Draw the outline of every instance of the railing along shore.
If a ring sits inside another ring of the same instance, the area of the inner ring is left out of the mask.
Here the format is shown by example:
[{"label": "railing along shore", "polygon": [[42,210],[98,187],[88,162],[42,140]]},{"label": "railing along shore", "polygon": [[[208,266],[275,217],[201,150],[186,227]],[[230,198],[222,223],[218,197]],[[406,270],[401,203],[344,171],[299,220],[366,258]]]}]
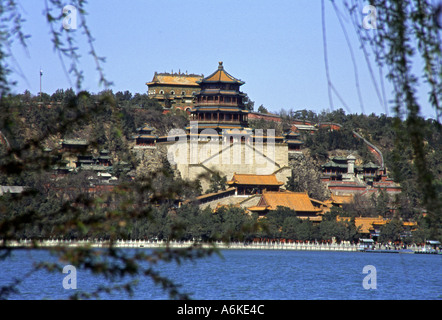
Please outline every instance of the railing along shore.
[{"label": "railing along shore", "polygon": [[[202,243],[198,243],[191,241],[174,241],[150,240],[117,240],[112,242],[112,246],[118,248],[188,248],[196,244],[200,244],[204,248],[232,249],[261,250],[288,250],[311,251],[345,251],[350,252],[355,251],[359,251],[359,244],[347,242],[335,243],[309,242],[288,242],[274,241],[252,242],[232,242],[228,243],[222,242]],[[62,240],[58,239],[40,240],[23,239],[21,240],[8,240],[5,245],[9,248],[40,248],[63,247],[82,247],[105,248],[111,245],[111,241],[101,240]],[[424,247],[414,245],[406,247],[414,252],[420,252]],[[3,240],[0,240],[0,246],[4,246]]]}]

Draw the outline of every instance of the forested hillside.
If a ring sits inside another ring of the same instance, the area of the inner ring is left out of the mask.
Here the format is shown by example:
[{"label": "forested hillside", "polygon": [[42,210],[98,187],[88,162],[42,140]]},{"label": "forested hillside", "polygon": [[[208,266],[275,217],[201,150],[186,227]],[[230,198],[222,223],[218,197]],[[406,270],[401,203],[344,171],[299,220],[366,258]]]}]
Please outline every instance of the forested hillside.
[{"label": "forested hillside", "polygon": [[[23,228],[16,231],[13,237],[52,237],[62,235],[57,228],[72,215],[78,214],[78,219],[87,219],[79,208],[90,206],[90,198],[83,199],[81,191],[87,184],[87,175],[78,174],[58,181],[51,179],[52,158],[43,151],[56,149],[62,139],[87,139],[90,143],[91,152],[96,153],[103,149],[109,150],[112,159],[117,163],[123,161],[135,169],[143,164],[134,155],[131,148],[131,138],[138,128],[146,123],[155,128],[157,135],[166,135],[172,128],[184,128],[188,122],[187,114],[178,110],[164,114],[161,106],[143,94],[133,94],[127,91],[115,93],[108,91],[97,94],[82,92],[77,95],[70,90],[59,90],[52,95],[32,96],[28,93],[7,97],[4,112],[0,116],[2,139],[0,184],[25,186],[38,190],[37,194],[27,194],[14,203],[9,195],[2,197],[2,207],[9,217],[19,217],[25,221]],[[174,200],[179,199],[190,200],[200,192],[197,183],[180,181],[165,160],[162,170],[152,173],[152,177],[143,177],[143,183],[137,186],[144,196],[130,201],[134,207],[144,203],[145,216],[131,219],[131,225],[119,225],[118,218],[110,216],[106,208],[123,206],[127,211],[127,195],[121,193],[100,199],[100,207],[95,209],[98,221],[106,220],[106,226],[97,230],[77,228],[73,232],[63,233],[62,237],[109,237],[109,228],[116,228],[118,235],[123,238],[140,237],[156,237],[190,239],[197,237],[203,239],[222,237],[222,221],[226,221],[237,233],[229,235],[231,239],[263,237],[266,229],[274,237],[300,237],[304,240],[327,239],[339,233],[341,240],[356,240],[359,234],[352,224],[337,223],[334,217],[338,214],[350,216],[379,214],[379,209],[386,206],[387,201],[379,197],[372,207],[363,211],[353,206],[327,216],[318,227],[305,222],[289,220],[285,210],[278,210],[264,225],[256,229],[256,217],[245,217],[242,209],[232,208],[238,215],[238,219],[232,220],[228,209],[217,216],[212,216],[207,212],[191,206],[176,207]],[[310,170],[317,170],[318,174],[303,177],[319,177],[320,164],[336,152],[353,152],[366,161],[374,160],[361,140],[352,135],[353,130],[375,145],[382,151],[389,176],[402,185],[404,193],[395,201],[402,219],[413,220],[421,219],[423,194],[417,178],[411,144],[400,132],[404,130],[404,122],[388,116],[345,114],[342,109],[333,112],[317,114],[313,112],[281,113],[282,123],[250,121],[251,128],[274,128],[281,134],[290,127],[290,120],[299,119],[313,123],[332,122],[342,125],[340,130],[318,129],[315,134],[306,133],[301,136],[305,143],[305,166]],[[425,149],[427,165],[433,175],[438,195],[442,194],[442,136],[439,123],[431,120],[422,120],[421,129],[425,137]],[[8,165],[18,149],[24,166]],[[77,204],[66,212],[66,200]],[[116,171],[121,183],[131,183]],[[45,162],[44,170],[32,170],[35,163],[38,168]],[[420,242],[426,237],[423,232],[417,235]],[[321,199],[323,190],[313,190]],[[39,222],[30,225],[30,220]],[[158,223],[151,224],[152,219]]]},{"label": "forested hillside", "polygon": [[[72,89],[64,90],[60,89],[51,95],[33,96],[28,92],[10,97],[9,112],[1,114],[2,132],[12,148],[18,148],[31,141],[42,141],[42,146],[48,148],[56,148],[61,139],[79,138],[89,140],[97,149],[109,149],[114,160],[123,160],[135,167],[139,165],[130,150],[129,142],[136,129],[147,123],[155,128],[157,135],[166,135],[172,128],[184,128],[188,122],[188,114],[179,110],[162,115],[162,108],[156,101],[149,99],[146,94],[133,94],[128,91],[113,93],[109,91],[98,94],[81,93],[78,99]],[[313,159],[320,164],[325,162],[329,156],[340,150],[357,153],[365,162],[376,161],[363,142],[352,135],[353,130],[375,145],[382,151],[389,176],[402,185],[406,197],[411,200],[410,206],[417,207],[422,196],[413,162],[412,145],[405,134],[397,134],[406,129],[404,123],[397,118],[380,115],[345,114],[344,110],[340,109],[332,112],[317,114],[311,111],[303,110],[295,112],[279,112],[283,122],[277,123],[265,121],[250,121],[251,128],[274,128],[279,135],[289,129],[291,120],[302,120],[311,123],[333,122],[342,125],[341,131],[333,131],[321,128],[314,134],[303,134],[302,138]],[[425,138],[425,150],[427,165],[434,177],[438,194],[442,193],[442,131],[439,122],[430,119],[422,120],[421,129]],[[14,181],[2,174],[1,184],[12,184],[23,185],[26,181]],[[62,136],[59,131],[61,125],[66,126],[65,130],[66,134]]]},{"label": "forested hillside", "polygon": [[[320,118],[320,122],[334,122],[342,125],[344,130],[331,132],[314,136],[308,145],[317,154],[322,154],[323,150],[344,149],[352,149],[361,150],[361,154],[368,160],[373,160],[372,156],[360,140],[352,137],[351,130],[356,132],[380,149],[383,155],[388,175],[401,184],[404,194],[404,199],[410,200],[407,204],[411,209],[422,205],[421,201],[424,197],[422,187],[418,181],[416,169],[414,165],[414,158],[412,146],[409,135],[405,134],[406,127],[405,123],[397,118],[371,114],[371,115],[346,114],[341,109],[330,113],[322,114]],[[442,133],[441,126],[438,122],[431,119],[426,120],[421,119],[420,128],[424,137],[426,164],[433,177],[438,195],[442,193]]]},{"label": "forested hillside", "polygon": [[[291,121],[298,120],[313,124],[324,123],[335,123],[341,125],[341,130],[330,130],[326,128],[319,128],[315,134],[304,133],[302,139],[312,158],[320,164],[326,163],[328,157],[340,151],[347,153],[351,152],[359,155],[365,162],[376,161],[363,141],[353,136],[352,132],[356,132],[368,141],[376,146],[382,152],[388,175],[401,185],[403,189],[403,197],[401,198],[403,209],[408,211],[422,206],[423,190],[419,182],[414,162],[415,157],[409,135],[405,134],[406,128],[405,122],[395,117],[389,117],[384,114],[378,115],[346,114],[342,108],[331,112],[322,112],[318,114],[310,110],[287,111],[283,110],[279,113],[282,119],[280,123],[257,120],[250,123],[253,128],[263,127],[276,129],[277,135],[289,129]],[[424,136],[426,165],[432,175],[437,194],[442,194],[442,129],[440,123],[432,119],[420,119],[419,127]]]}]

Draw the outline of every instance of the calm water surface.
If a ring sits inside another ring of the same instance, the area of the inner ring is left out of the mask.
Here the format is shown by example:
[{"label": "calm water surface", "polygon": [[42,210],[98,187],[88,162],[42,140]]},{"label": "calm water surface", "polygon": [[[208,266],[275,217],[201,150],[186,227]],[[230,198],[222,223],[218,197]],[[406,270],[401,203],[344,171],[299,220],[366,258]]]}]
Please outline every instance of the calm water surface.
[{"label": "calm water surface", "polygon": [[[224,299],[229,300],[285,300],[312,299],[375,300],[379,299],[434,300],[442,300],[442,255],[392,254],[347,252],[284,251],[269,250],[224,250],[221,257],[213,256],[180,265],[170,264],[161,265],[158,270],[181,285],[181,291],[191,294],[193,299],[210,300]],[[40,299],[67,299],[74,290],[64,290],[62,283],[67,274],[40,271],[27,278],[18,286],[19,292],[11,295],[9,299],[35,300]],[[8,285],[16,278],[20,278],[29,271],[33,262],[55,260],[48,252],[43,250],[19,250],[13,252],[13,256],[5,261],[0,261],[0,286]],[[146,278],[140,278],[133,296],[118,292],[100,297],[103,299],[167,299],[168,295]],[[90,292],[110,282],[78,268],[77,273],[77,291]],[[376,289],[364,289],[363,282],[365,277],[372,274],[363,273],[363,268],[368,265],[374,266],[376,270]]]}]

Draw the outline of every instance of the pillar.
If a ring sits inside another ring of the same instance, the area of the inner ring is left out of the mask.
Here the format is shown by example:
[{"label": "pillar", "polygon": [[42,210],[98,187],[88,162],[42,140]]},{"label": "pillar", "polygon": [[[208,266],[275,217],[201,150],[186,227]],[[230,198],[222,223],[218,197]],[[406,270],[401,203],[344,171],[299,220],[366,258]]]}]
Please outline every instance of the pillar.
[{"label": "pillar", "polygon": [[354,166],[356,158],[353,155],[349,155],[347,158],[348,168],[347,173],[350,174],[354,174]]}]

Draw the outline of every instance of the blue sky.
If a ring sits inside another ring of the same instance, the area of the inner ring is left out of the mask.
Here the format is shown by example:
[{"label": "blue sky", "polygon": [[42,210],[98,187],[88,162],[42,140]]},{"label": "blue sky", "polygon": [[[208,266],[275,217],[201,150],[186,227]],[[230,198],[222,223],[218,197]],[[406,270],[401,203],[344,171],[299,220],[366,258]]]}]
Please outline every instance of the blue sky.
[{"label": "blue sky", "polygon": [[[95,39],[94,45],[98,55],[107,58],[103,65],[106,78],[114,83],[111,88],[114,92],[128,90],[134,93],[144,93],[148,90],[145,83],[151,80],[155,72],[184,72],[208,75],[217,69],[218,61],[222,61],[227,72],[246,82],[241,88],[255,103],[255,111],[262,103],[270,112],[278,112],[283,109],[322,111],[343,108],[347,113],[384,114],[392,115],[392,111],[381,102],[377,94],[355,31],[340,1],[336,2],[344,16],[343,22],[350,39],[355,59],[362,104],[359,99],[355,79],[355,71],[348,45],[330,0],[325,0],[325,12],[327,51],[330,79],[340,96],[333,94],[331,106],[329,99],[324,54],[320,0],[280,0],[271,2],[258,0],[164,0],[160,1],[140,0],[121,1],[113,0],[91,0],[86,8],[88,13],[86,20]],[[15,44],[13,48],[15,60],[10,63],[15,72],[11,77],[18,82],[13,91],[20,93],[27,90],[36,95],[39,91],[39,76],[40,66],[43,71],[42,83],[43,91],[52,94],[55,90],[75,87],[74,76],[67,77],[50,41],[50,30],[43,14],[44,0],[23,0],[22,4],[25,32],[31,35],[26,50]],[[85,77],[82,88],[94,92],[101,91],[93,59],[88,54],[89,49],[81,29],[68,31],[76,35],[81,55],[80,65]],[[434,112],[426,101],[425,89],[418,91],[423,108],[423,116],[434,116]],[[384,76],[384,89],[388,99],[392,98],[391,89]],[[379,90],[381,85],[378,69],[372,61]]]}]

